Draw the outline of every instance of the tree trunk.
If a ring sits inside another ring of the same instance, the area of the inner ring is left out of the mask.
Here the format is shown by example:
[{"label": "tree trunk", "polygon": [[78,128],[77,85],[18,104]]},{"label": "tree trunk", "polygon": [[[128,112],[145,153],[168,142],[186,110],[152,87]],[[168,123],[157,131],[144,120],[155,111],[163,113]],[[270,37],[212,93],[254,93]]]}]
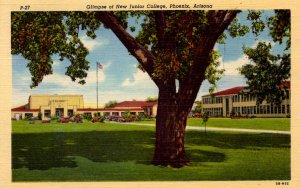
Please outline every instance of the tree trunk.
[{"label": "tree trunk", "polygon": [[165,89],[160,89],[159,93],[158,104],[157,116],[156,121],[156,139],[155,150],[153,159],[152,163],[156,165],[169,166],[179,168],[189,164],[190,162],[187,156],[185,151],[184,144],[185,131],[189,109],[186,105],[184,106],[177,104],[176,96],[176,92],[172,92]]}]

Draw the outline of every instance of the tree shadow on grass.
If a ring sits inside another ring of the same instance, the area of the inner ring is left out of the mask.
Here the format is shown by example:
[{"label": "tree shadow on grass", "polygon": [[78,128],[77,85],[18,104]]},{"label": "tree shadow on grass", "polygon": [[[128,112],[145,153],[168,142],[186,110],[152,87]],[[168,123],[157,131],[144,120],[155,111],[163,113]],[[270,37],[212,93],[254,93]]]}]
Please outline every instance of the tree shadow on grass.
[{"label": "tree shadow on grass", "polygon": [[211,132],[205,133],[197,131],[188,131],[187,136],[186,143],[193,145],[204,146],[211,146],[226,149],[236,149],[259,148],[269,147],[276,148],[290,148],[291,141],[290,139],[290,135],[278,134],[258,133],[260,134],[246,133],[233,133],[215,132]]},{"label": "tree shadow on grass", "polygon": [[[80,156],[88,159],[94,162],[108,162],[112,161],[116,162],[133,161],[136,163],[150,165],[154,149],[155,140],[153,131],[94,131],[90,132],[56,132],[52,133],[12,134],[12,168],[15,169],[26,167],[30,170],[45,170],[56,167],[66,167],[70,168],[77,167],[74,156]],[[195,145],[204,146],[210,146],[222,148],[235,148],[233,149],[252,147],[290,147],[290,139],[289,135],[253,134],[236,134],[210,133],[206,135],[198,131],[192,131],[187,133],[187,152],[190,153],[192,161],[205,162],[223,162],[226,157],[224,153],[208,151],[197,149],[189,149],[189,146]]]},{"label": "tree shadow on grass", "polygon": [[[31,170],[35,169],[44,170],[55,167],[76,167],[75,159],[69,156],[82,156],[94,162],[102,162],[113,161],[117,162],[124,161],[139,161],[144,162],[150,160],[152,155],[152,148],[146,147],[148,145],[153,145],[153,132],[147,131],[98,131],[91,132],[70,132],[66,133],[62,132],[50,133],[28,134],[12,134],[12,165],[14,169],[25,167]],[[140,145],[136,145],[137,142]]]}]

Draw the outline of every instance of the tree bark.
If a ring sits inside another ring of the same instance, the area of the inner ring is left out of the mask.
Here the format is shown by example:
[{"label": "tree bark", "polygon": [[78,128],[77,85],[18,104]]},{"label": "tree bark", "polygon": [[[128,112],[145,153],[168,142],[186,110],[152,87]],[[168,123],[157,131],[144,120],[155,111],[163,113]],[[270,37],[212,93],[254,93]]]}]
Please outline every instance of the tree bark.
[{"label": "tree bark", "polygon": [[[155,149],[152,163],[155,165],[169,166],[179,168],[190,164],[190,161],[186,154],[184,146],[185,132],[188,114],[192,106],[193,105],[181,105],[178,103],[178,99],[175,87],[166,87],[172,85],[176,86],[173,84],[167,84],[159,90],[158,104],[158,108],[156,120],[156,138]],[[189,104],[193,104],[193,101],[185,101]]]}]

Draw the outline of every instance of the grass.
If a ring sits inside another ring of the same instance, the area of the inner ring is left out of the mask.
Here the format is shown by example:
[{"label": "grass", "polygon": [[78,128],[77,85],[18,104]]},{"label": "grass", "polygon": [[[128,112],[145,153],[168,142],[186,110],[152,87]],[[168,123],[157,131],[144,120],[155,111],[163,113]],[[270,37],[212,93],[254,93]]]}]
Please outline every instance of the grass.
[{"label": "grass", "polygon": [[73,123],[65,124],[52,123],[47,125],[38,123],[31,125],[24,121],[13,121],[12,130],[12,181],[170,181],[178,181],[225,180],[290,180],[290,136],[277,134],[251,134],[232,132],[209,132],[205,135],[202,131],[187,131],[185,144],[188,155],[192,162],[191,166],[184,167],[179,169],[151,165],[151,159],[153,154],[155,138],[154,127],[147,127],[134,125],[106,124],[94,124],[87,122],[80,124]]},{"label": "grass", "polygon": [[[207,123],[207,127],[231,128],[254,129],[267,130],[290,131],[290,118],[263,118],[243,119],[219,118],[210,118]],[[201,118],[189,118],[187,124],[189,126],[203,126]],[[143,121],[145,122],[140,122],[143,124],[155,124],[155,121]]]}]

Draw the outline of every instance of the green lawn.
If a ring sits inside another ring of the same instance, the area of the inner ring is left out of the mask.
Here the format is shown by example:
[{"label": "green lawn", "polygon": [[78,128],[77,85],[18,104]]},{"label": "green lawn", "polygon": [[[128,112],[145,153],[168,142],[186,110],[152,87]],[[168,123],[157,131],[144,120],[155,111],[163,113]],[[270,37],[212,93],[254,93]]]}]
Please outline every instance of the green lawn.
[{"label": "green lawn", "polygon": [[[233,128],[252,129],[269,130],[290,131],[290,118],[263,118],[243,119],[242,119],[220,118],[210,118],[207,123],[207,127]],[[200,118],[189,118],[188,121],[188,126],[204,126],[202,123],[202,119]],[[138,122],[140,123],[145,124],[155,124],[155,121],[146,121],[142,122]]]},{"label": "green lawn", "polygon": [[155,139],[154,127],[147,127],[134,125],[106,124],[94,124],[87,122],[80,124],[73,123],[65,124],[52,123],[47,125],[38,123],[31,125],[24,121],[13,121],[12,130],[12,169],[13,181],[151,181],[216,180],[290,180],[290,136],[277,134],[250,134],[234,132],[209,132],[205,135],[202,131],[188,131],[186,137],[186,150],[192,162],[191,166],[178,169],[151,165]]}]

